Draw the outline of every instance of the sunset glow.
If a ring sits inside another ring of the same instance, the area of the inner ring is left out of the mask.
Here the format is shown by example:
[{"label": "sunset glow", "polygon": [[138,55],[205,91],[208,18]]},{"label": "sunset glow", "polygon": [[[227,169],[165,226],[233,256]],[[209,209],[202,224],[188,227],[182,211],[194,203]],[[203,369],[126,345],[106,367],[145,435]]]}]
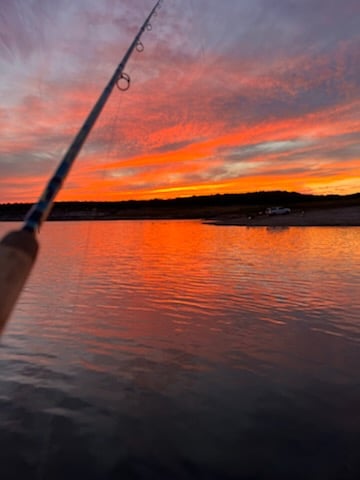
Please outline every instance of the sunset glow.
[{"label": "sunset glow", "polygon": [[[357,0],[306,0],[295,3],[288,0],[204,1],[173,1],[167,0],[152,23],[154,30],[143,35],[144,53],[135,52],[126,70],[131,77],[131,89],[126,93],[115,90],[60,193],[58,200],[117,200],[163,198],[220,193],[237,193],[264,190],[283,190],[323,194],[329,193],[348,194],[360,191],[360,36],[359,32],[360,4]],[[150,0],[103,1],[83,0],[76,2],[35,0],[31,6],[24,0],[3,3],[0,21],[0,202],[32,202],[36,200],[154,3]]]}]

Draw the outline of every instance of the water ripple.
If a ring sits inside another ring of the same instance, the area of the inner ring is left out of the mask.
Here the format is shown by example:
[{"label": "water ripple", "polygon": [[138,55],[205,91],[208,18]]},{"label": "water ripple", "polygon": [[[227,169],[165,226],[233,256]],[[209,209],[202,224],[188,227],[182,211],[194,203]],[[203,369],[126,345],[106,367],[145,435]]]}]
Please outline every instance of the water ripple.
[{"label": "water ripple", "polygon": [[67,224],[49,223],[42,233],[42,251],[34,272],[0,345],[0,438],[2,445],[2,478],[59,479],[78,477],[99,479],[116,478],[199,479],[269,478],[358,479],[360,474],[358,455],[360,422],[357,411],[360,398],[358,377],[360,328],[360,272],[359,229],[288,229],[274,234],[266,229],[218,228],[196,222],[74,222]]}]

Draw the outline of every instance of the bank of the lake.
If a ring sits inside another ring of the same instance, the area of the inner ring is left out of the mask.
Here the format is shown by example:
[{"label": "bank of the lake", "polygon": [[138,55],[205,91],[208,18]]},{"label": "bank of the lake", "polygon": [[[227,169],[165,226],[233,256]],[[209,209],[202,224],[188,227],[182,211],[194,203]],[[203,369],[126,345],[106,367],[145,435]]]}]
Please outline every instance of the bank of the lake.
[{"label": "bank of the lake", "polygon": [[289,214],[279,215],[267,215],[262,212],[252,215],[242,215],[222,216],[208,221],[208,223],[216,225],[249,226],[267,226],[271,227],[282,226],[286,227],[295,226],[360,226],[360,206],[352,206],[354,207],[332,208],[319,208],[303,210],[301,209],[292,210]]},{"label": "bank of the lake", "polygon": [[[240,194],[231,194],[187,197],[171,199],[136,200],[108,202],[90,201],[55,202],[48,220],[53,221],[122,220],[148,220],[193,219],[206,221],[221,225],[229,224],[234,225],[261,225],[266,226],[277,225],[300,226],[360,226],[360,193],[342,196],[338,195],[306,195],[293,192],[271,191]],[[32,204],[20,203],[22,204],[0,204],[0,221],[23,221]],[[291,214],[280,218],[264,216],[267,207],[280,206],[291,208]]]}]

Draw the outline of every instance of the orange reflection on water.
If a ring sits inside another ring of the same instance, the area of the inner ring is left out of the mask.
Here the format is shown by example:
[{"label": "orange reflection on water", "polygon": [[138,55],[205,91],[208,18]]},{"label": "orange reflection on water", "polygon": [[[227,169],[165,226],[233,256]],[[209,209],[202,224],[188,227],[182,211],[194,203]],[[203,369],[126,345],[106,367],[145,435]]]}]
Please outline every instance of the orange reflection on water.
[{"label": "orange reflection on water", "polygon": [[[330,346],[341,353],[333,353],[332,364],[340,362],[346,338],[358,339],[360,331],[355,309],[360,306],[356,290],[359,280],[360,253],[356,228],[301,228],[277,229],[211,226],[189,221],[106,222],[51,223],[46,226],[41,238],[42,244],[41,259],[10,325],[9,334],[26,334],[27,342],[44,345],[51,344],[58,354],[70,362],[79,361],[89,369],[99,370],[131,368],[144,373],[154,365],[167,364],[174,376],[177,370],[205,370],[225,363],[235,368],[251,371],[285,363],[301,370],[310,368],[313,363],[321,365],[329,355]],[[309,344],[319,346],[309,351]]]}]

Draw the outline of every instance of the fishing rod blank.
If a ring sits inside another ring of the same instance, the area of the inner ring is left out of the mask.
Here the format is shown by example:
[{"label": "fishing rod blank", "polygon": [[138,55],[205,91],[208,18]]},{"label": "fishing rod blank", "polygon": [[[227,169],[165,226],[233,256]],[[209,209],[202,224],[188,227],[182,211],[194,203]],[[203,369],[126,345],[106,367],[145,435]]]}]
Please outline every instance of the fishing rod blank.
[{"label": "fishing rod blank", "polygon": [[33,205],[25,219],[24,224],[21,230],[8,233],[0,242],[0,334],[4,327],[30,273],[35,262],[39,246],[36,233],[47,218],[51,210],[54,200],[89,134],[107,101],[115,85],[121,90],[127,90],[130,85],[130,77],[123,71],[134,50],[141,52],[144,48],[141,38],[145,30],[151,30],[152,27],[150,21],[162,4],[162,0],[158,0],[135,37],[120,63],[69,148],[44,190],[37,203]]}]

